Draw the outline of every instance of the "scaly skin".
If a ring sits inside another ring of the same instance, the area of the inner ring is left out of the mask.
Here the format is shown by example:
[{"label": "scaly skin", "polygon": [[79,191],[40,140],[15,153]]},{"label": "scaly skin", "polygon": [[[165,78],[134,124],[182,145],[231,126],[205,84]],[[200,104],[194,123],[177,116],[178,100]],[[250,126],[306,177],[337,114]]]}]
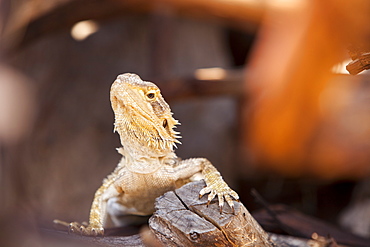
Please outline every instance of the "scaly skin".
[{"label": "scaly skin", "polygon": [[115,116],[114,131],[118,132],[122,146],[118,151],[123,157],[114,171],[103,182],[102,186],[96,191],[92,204],[88,224],[80,224],[76,222],[68,223],[56,220],[55,222],[69,226],[70,231],[86,235],[104,235],[108,214],[115,223],[122,225],[125,222],[118,222],[117,217],[121,215],[151,215],[154,211],[154,199],[166,192],[178,188],[190,180],[193,175],[201,173],[206,183],[206,187],[200,191],[200,197],[208,193],[208,204],[217,194],[221,212],[225,201],[234,210],[234,205],[231,197],[238,199],[238,195],[225,183],[217,169],[206,158],[196,158],[181,160],[177,157],[174,151],[175,143],[180,143],[177,139],[179,133],[173,130],[179,122],[172,117],[172,111],[162,96],[159,89],[154,83],[142,81],[138,75],[126,73],[118,76],[111,87],[110,95],[111,103]]}]

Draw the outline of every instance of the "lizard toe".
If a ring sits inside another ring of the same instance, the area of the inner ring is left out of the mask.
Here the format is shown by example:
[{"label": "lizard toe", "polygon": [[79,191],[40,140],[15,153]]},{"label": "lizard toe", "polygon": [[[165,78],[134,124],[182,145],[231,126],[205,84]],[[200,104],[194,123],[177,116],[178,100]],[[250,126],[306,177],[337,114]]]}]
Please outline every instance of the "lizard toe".
[{"label": "lizard toe", "polygon": [[82,234],[86,236],[92,236],[96,237],[100,236],[104,236],[104,228],[98,227],[89,226],[87,227],[83,227],[83,229]]},{"label": "lizard toe", "polygon": [[234,202],[233,201],[230,196],[230,195],[227,194],[224,196],[227,203],[230,207],[232,209],[232,213],[235,214]]},{"label": "lizard toe", "polygon": [[209,203],[214,199],[217,194],[217,192],[213,190],[212,190],[208,196],[208,201]]},{"label": "lizard toe", "polygon": [[227,195],[223,195],[223,193],[219,194],[218,193],[218,198],[219,202],[220,212],[222,212],[222,210],[224,203],[224,196],[225,196]]},{"label": "lizard toe", "polygon": [[204,187],[199,193],[199,198],[200,198],[204,195],[211,192],[212,190],[212,188],[208,186]]},{"label": "lizard toe", "polygon": [[71,222],[68,227],[68,233],[82,234],[80,233],[82,233],[81,228],[82,227],[80,223],[76,222]]}]

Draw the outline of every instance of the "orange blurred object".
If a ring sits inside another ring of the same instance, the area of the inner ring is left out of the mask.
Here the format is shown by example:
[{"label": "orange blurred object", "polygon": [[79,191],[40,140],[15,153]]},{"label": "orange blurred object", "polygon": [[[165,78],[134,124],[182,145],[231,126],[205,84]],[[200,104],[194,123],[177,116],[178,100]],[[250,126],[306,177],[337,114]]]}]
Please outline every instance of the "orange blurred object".
[{"label": "orange blurred object", "polygon": [[[340,101],[353,97],[353,93],[359,84],[355,82],[336,83],[331,68],[346,58],[346,47],[350,44],[365,42],[369,34],[369,1],[362,0],[348,1],[299,1],[292,5],[279,8],[272,5],[263,22],[256,46],[248,64],[247,83],[247,92],[250,96],[248,113],[243,116],[248,128],[243,137],[258,164],[289,176],[314,176],[327,179],[346,178],[356,178],[370,174],[370,123],[365,129],[367,140],[349,138],[357,148],[352,150],[350,146],[339,142],[347,142],[348,138],[334,116],[341,117],[339,113],[345,111],[346,101]],[[361,118],[349,128],[358,128]],[[327,90],[334,89],[338,94],[333,96]],[[328,99],[337,99],[333,103]],[[360,156],[357,149],[361,149]]]}]

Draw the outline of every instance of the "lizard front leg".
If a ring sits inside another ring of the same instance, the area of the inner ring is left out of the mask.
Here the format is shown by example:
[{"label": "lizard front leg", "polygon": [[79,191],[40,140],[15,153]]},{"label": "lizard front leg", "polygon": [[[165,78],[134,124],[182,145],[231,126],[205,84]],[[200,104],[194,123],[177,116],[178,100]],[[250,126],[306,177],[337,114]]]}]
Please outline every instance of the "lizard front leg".
[{"label": "lizard front leg", "polygon": [[231,189],[223,179],[221,175],[216,168],[212,165],[210,161],[204,158],[193,158],[185,160],[181,161],[179,165],[175,169],[177,174],[179,174],[180,179],[185,179],[189,178],[196,173],[201,172],[204,177],[206,183],[206,187],[201,190],[199,194],[200,199],[205,194],[209,193],[208,198],[208,205],[210,202],[217,194],[219,201],[220,212],[222,212],[224,201],[224,199],[234,212],[234,204],[231,197],[238,201],[239,197],[237,193]]}]

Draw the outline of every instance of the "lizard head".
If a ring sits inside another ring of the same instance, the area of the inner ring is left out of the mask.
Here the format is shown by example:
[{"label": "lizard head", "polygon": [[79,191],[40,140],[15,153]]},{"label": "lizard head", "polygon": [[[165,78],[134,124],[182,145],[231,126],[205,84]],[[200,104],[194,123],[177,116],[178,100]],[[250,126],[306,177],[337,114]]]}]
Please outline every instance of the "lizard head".
[{"label": "lizard head", "polygon": [[161,156],[173,151],[174,143],[181,143],[175,138],[180,138],[179,133],[174,130],[175,126],[180,123],[172,117],[171,109],[162,96],[160,90],[154,83],[141,80],[138,75],[126,73],[118,76],[111,87],[110,95],[111,103],[115,116],[114,131],[118,132],[120,136],[121,144],[131,152],[155,156]]}]

